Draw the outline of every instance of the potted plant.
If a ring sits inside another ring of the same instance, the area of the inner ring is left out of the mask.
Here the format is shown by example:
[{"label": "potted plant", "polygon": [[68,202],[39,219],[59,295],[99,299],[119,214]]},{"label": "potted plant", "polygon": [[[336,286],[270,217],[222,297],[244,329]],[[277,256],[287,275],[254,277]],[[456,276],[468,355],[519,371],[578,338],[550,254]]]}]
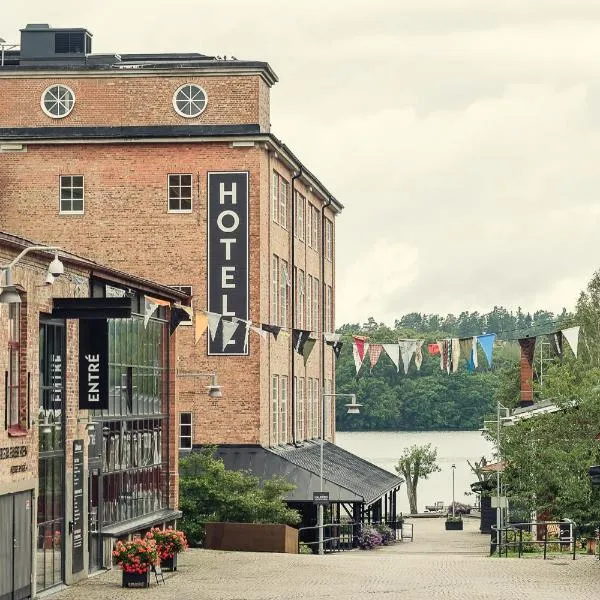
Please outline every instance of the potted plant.
[{"label": "potted plant", "polygon": [[446,518],[445,525],[445,530],[463,530],[463,522],[461,514],[453,516],[448,514]]},{"label": "potted plant", "polygon": [[170,527],[166,529],[153,528],[146,534],[146,538],[155,542],[162,568],[177,571],[177,559],[178,553],[183,552],[188,547],[188,543],[184,533]]},{"label": "potted plant", "polygon": [[146,538],[142,538],[129,541],[117,541],[113,552],[113,556],[116,562],[121,568],[123,573],[122,582],[122,587],[149,587],[150,575],[151,568],[158,560],[158,551],[154,540]]}]

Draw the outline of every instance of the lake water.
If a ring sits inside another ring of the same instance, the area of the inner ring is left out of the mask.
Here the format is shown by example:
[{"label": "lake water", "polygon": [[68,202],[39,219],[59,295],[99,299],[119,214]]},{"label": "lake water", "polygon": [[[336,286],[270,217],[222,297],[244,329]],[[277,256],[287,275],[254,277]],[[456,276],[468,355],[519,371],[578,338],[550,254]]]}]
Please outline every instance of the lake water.
[{"label": "lake water", "polygon": [[[455,501],[473,504],[475,500],[475,495],[465,495],[470,489],[470,484],[476,480],[467,462],[479,461],[482,455],[491,460],[494,450],[493,445],[483,437],[479,431],[455,431],[407,432],[336,432],[336,443],[344,449],[395,474],[394,468],[404,448],[414,445],[423,445],[429,443],[438,450],[437,462],[441,470],[419,481],[417,489],[417,501],[419,512],[423,512],[425,506],[441,499],[446,506],[452,502],[452,464],[456,464],[455,475]],[[403,484],[397,497],[399,510],[406,514],[409,510],[406,488]]]}]

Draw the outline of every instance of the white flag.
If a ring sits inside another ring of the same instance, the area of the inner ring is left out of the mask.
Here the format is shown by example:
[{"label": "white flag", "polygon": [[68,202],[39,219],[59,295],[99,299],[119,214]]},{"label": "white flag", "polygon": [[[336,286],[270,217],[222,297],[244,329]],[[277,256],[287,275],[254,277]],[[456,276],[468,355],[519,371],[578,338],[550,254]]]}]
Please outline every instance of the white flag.
[{"label": "white flag", "polygon": [[561,332],[571,348],[575,357],[577,358],[578,349],[578,345],[580,326],[576,326],[561,331]]},{"label": "white flag", "polygon": [[361,360],[359,349],[356,344],[357,343],[353,343],[353,354],[355,365],[357,375],[362,365],[362,363],[368,352],[369,344],[365,342],[363,348],[363,356]]},{"label": "white flag", "polygon": [[237,330],[240,323],[230,321],[222,320],[222,334],[223,340],[222,349],[225,350],[229,342]]},{"label": "white flag", "polygon": [[171,304],[167,301],[165,301],[148,296],[145,295],[144,298],[145,303],[144,316],[144,328],[147,328],[148,323],[150,319],[159,306],[168,306]]},{"label": "white flag", "polygon": [[415,364],[417,368],[419,372],[423,361],[422,346],[424,342],[424,340],[417,340],[417,343],[415,353]]},{"label": "white flag", "polygon": [[339,342],[341,338],[341,334],[323,332],[323,337],[325,342],[328,343],[333,344]]},{"label": "white flag", "polygon": [[396,367],[397,371],[399,371],[399,365],[400,355],[399,344],[391,344],[383,344],[383,348],[392,361]]},{"label": "white flag", "polygon": [[208,319],[208,324],[211,340],[214,341],[216,336],[219,324],[221,319],[221,315],[217,313],[209,312],[207,310],[206,314]]},{"label": "white flag", "polygon": [[408,374],[409,365],[413,355],[415,353],[417,345],[417,340],[412,339],[408,340],[399,340],[399,346],[405,374]]}]

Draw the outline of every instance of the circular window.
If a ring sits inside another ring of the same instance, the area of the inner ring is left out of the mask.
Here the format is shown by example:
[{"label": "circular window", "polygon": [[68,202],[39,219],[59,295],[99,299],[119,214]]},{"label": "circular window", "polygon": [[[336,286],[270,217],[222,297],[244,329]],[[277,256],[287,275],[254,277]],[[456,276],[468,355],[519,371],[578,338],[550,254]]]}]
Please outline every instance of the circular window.
[{"label": "circular window", "polygon": [[45,114],[52,118],[62,118],[68,115],[73,109],[75,101],[75,96],[72,90],[68,87],[63,85],[57,84],[47,88],[42,95],[41,106]]},{"label": "circular window", "polygon": [[199,116],[204,110],[207,104],[207,99],[205,91],[199,86],[194,84],[185,84],[178,88],[173,97],[173,105],[176,112],[180,115],[187,118],[191,118]]}]

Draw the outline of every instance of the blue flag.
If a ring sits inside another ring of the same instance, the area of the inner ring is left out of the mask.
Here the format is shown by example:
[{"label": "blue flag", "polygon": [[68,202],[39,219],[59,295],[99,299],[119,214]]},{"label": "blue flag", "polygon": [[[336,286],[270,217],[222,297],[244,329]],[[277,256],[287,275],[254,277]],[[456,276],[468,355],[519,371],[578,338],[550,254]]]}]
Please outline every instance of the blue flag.
[{"label": "blue flag", "polygon": [[496,337],[495,333],[488,334],[477,336],[478,341],[482,348],[490,368],[492,365],[492,359],[493,347]]}]

